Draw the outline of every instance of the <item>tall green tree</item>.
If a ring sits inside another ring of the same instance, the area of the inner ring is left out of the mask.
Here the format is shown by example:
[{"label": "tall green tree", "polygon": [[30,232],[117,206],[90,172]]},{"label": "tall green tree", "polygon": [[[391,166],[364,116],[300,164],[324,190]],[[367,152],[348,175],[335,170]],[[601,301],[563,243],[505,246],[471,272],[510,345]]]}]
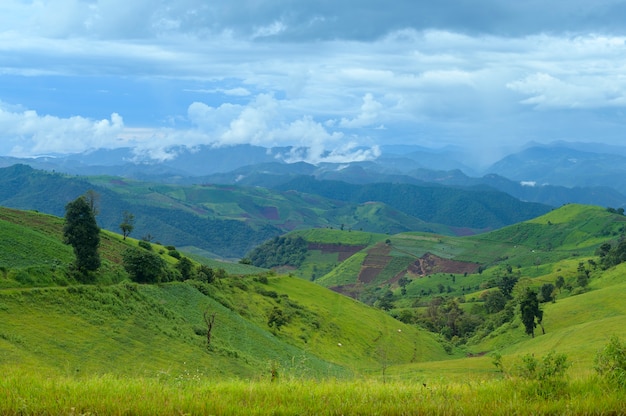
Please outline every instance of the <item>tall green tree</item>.
[{"label": "tall green tree", "polygon": [[98,250],[100,239],[100,229],[97,225],[94,212],[85,196],[82,196],[66,205],[64,232],[64,236],[66,243],[72,245],[76,258],[76,266],[79,271],[86,274],[90,271],[95,271],[100,267],[101,262]]},{"label": "tall green tree", "polygon": [[[526,334],[531,335],[534,339],[534,331],[537,325],[537,324],[542,325],[543,311],[539,307],[539,301],[536,292],[530,288],[526,288],[524,295],[520,302],[521,319],[525,327]],[[544,332],[542,326],[542,331]]]}]

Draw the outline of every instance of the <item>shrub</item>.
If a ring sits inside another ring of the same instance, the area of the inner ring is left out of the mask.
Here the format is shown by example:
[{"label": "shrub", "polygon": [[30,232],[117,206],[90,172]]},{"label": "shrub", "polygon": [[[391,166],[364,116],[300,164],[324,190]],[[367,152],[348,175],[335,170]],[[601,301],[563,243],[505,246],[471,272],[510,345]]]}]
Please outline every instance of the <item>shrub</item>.
[{"label": "shrub", "polygon": [[124,254],[123,259],[124,267],[130,275],[132,280],[139,283],[157,283],[164,280],[166,267],[165,261],[160,257],[153,253],[144,251],[137,249],[129,249]]},{"label": "shrub", "polygon": [[626,344],[622,343],[617,336],[613,336],[605,347],[597,353],[594,362],[594,367],[598,374],[606,379],[612,385],[622,388],[626,387]]},{"label": "shrub", "polygon": [[537,396],[545,398],[556,397],[561,395],[566,387],[565,374],[570,365],[565,354],[559,354],[552,351],[545,356],[540,361],[531,354],[523,355],[521,364],[518,367],[518,376],[529,381],[527,393],[532,396]]},{"label": "shrub", "polygon": [[152,245],[147,241],[142,240],[138,241],[138,246],[149,251],[151,251],[153,250]]}]

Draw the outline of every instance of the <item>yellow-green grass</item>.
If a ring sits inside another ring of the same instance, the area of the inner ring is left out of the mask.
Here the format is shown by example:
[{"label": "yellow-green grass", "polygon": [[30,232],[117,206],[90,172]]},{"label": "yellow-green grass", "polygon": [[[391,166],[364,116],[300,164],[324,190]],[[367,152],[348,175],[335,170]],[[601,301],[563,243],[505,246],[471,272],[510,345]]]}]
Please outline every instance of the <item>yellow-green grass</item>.
[{"label": "yellow-green grass", "polygon": [[[287,294],[290,298],[308,306],[315,314],[320,326],[318,331],[311,332],[310,337],[302,348],[316,352],[322,359],[344,365],[358,373],[363,371],[376,372],[385,366],[422,361],[450,359],[450,357],[431,333],[417,327],[404,324],[375,308],[366,306],[361,303],[332,292],[326,289],[295,278],[282,277],[271,279],[269,286],[279,292]],[[292,328],[299,329],[294,324]]]},{"label": "yellow-green grass", "polygon": [[8,416],[19,415],[100,414],[165,415],[182,414],[205,415],[393,415],[424,414],[506,415],[547,414],[571,415],[588,414],[621,414],[626,404],[625,390],[614,390],[593,378],[572,381],[559,388],[557,393],[545,398],[538,396],[539,389],[536,383],[518,380],[476,381],[471,377],[463,382],[433,382],[425,384],[413,382],[385,382],[369,380],[329,381],[278,380],[273,382],[230,380],[214,380],[190,377],[167,381],[151,378],[130,378],[107,375],[95,376],[49,378],[36,373],[13,370],[4,374],[0,381],[0,413]]},{"label": "yellow-green grass", "polygon": [[[161,287],[125,284],[104,288],[82,286],[56,289],[6,290],[0,292],[0,314],[2,318],[0,329],[0,368],[7,369],[15,367],[35,369],[53,374],[101,374],[110,373],[133,376],[163,376],[174,377],[189,372],[215,377],[260,377],[269,375],[269,363],[288,374],[308,374],[316,377],[341,375],[345,373],[340,367],[320,360],[314,354],[303,351],[240,316],[185,284],[169,284]],[[206,327],[202,314],[207,310],[217,315],[210,351],[206,347],[206,332],[196,332]]]},{"label": "yellow-green grass", "polygon": [[367,250],[363,250],[353,255],[333,269],[315,282],[325,287],[331,287],[357,283],[358,277],[362,267],[362,264],[367,255]]},{"label": "yellow-green grass", "polygon": [[472,351],[492,351],[497,350],[504,355],[517,355],[529,353],[543,353],[553,350],[566,354],[574,364],[574,370],[588,372],[592,370],[592,362],[597,351],[606,344],[612,335],[626,337],[626,282],[623,278],[626,269],[626,265],[621,265],[599,278],[592,279],[589,292],[559,299],[554,303],[545,303],[541,305],[544,312],[543,323],[546,333],[542,334],[541,328],[537,327],[534,339],[523,334],[523,325],[517,320],[496,332],[478,344],[472,346]]},{"label": "yellow-green grass", "polygon": [[224,269],[228,274],[237,275],[250,275],[262,273],[269,270],[233,261],[220,260],[211,257],[211,254],[197,247],[185,246],[178,249],[182,254],[201,264],[203,264],[213,269]]},{"label": "yellow-green grass", "polygon": [[312,228],[314,229],[301,230],[290,233],[290,235],[303,237],[306,241],[311,242],[329,244],[362,245],[368,245],[383,241],[389,237],[382,234],[372,233],[360,231],[353,231],[322,228]]}]

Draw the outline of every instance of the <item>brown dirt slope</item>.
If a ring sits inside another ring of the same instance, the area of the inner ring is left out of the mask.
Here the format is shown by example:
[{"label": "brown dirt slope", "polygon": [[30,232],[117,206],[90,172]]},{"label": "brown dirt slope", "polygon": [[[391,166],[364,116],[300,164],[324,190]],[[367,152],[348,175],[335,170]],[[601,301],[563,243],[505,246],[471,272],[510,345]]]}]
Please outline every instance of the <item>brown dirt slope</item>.
[{"label": "brown dirt slope", "polygon": [[415,275],[422,276],[426,276],[437,273],[452,273],[456,274],[473,273],[478,269],[479,265],[474,263],[464,262],[442,258],[431,253],[426,253],[407,268],[409,272]]},{"label": "brown dirt slope", "polygon": [[308,243],[308,250],[320,250],[323,254],[336,253],[338,254],[338,261],[342,262],[343,261],[365,248],[367,246],[361,245],[354,245],[334,244],[312,243]]}]

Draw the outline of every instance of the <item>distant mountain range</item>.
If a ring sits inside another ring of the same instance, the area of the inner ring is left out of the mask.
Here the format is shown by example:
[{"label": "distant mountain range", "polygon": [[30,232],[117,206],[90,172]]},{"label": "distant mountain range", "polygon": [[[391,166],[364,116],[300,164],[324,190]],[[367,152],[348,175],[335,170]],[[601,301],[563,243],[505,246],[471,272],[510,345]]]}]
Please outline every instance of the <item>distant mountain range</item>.
[{"label": "distant mountain range", "polygon": [[435,184],[447,186],[489,188],[505,192],[518,199],[555,206],[571,203],[578,203],[617,207],[626,207],[626,147],[591,144],[558,142],[550,145],[530,144],[520,151],[506,156],[486,169],[481,170],[471,167],[462,150],[451,148],[433,150],[417,146],[381,146],[382,153],[376,160],[361,162],[312,164],[304,162],[287,163],[288,156],[293,149],[289,147],[267,148],[249,145],[215,148],[208,146],[189,148],[182,146],[169,149],[169,158],[165,160],[154,160],[129,148],[101,149],[79,154],[49,156],[30,159],[0,157],[0,167],[7,167],[19,163],[43,170],[88,176],[99,175],[112,175],[145,181],[176,184],[222,184],[256,186],[268,188],[279,187],[300,176],[308,176],[320,180],[336,180],[354,184],[399,183],[418,185]]},{"label": "distant mountain range", "polygon": [[[327,228],[358,230],[388,234],[410,231],[422,231],[448,235],[476,234],[535,217],[549,211],[551,207],[543,204],[524,202],[492,188],[463,188],[428,184],[384,183],[352,184],[340,181],[319,180],[309,175],[282,175],[290,180],[276,185],[273,189],[255,186],[202,184],[192,185],[140,181],[119,176],[80,176],[46,172],[20,164],[0,169],[0,205],[14,208],[35,210],[63,217],[65,204],[92,189],[99,195],[98,223],[104,228],[118,232],[124,210],[133,213],[136,218],[134,237],[153,239],[202,251],[209,257],[240,258],[263,241],[296,229]],[[307,165],[298,165],[303,169],[308,169]]]}]

